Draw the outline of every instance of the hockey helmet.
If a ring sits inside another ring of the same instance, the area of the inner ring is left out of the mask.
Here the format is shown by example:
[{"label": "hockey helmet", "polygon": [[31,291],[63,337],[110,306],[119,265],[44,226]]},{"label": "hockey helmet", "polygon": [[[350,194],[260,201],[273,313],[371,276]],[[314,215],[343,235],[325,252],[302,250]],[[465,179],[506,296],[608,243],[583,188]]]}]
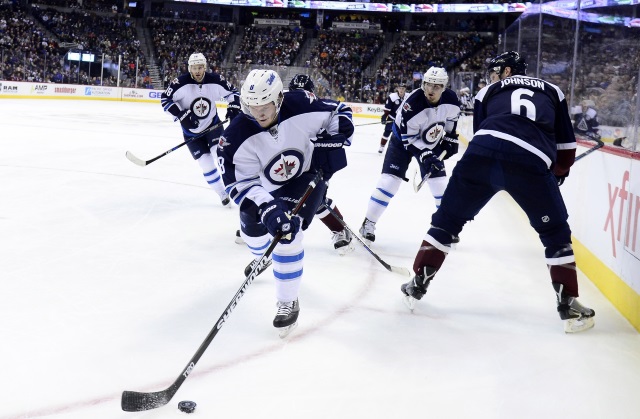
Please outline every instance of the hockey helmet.
[{"label": "hockey helmet", "polygon": [[423,80],[422,85],[427,83],[439,85],[446,87],[448,83],[448,74],[444,68],[436,67],[430,67],[427,71],[423,76]]},{"label": "hockey helmet", "polygon": [[[188,62],[188,70],[194,80],[198,82],[202,81],[204,77],[204,72],[206,72],[207,66],[207,62],[205,56],[201,53],[194,53],[189,56]],[[199,65],[204,65],[204,71],[202,75],[198,77],[194,76],[193,67]]]},{"label": "hockey helmet", "polygon": [[511,75],[526,75],[526,70],[528,65],[522,56],[517,52],[513,51],[505,52],[499,55],[490,61],[488,65],[488,74],[495,72],[500,76],[506,67],[511,67]]},{"label": "hockey helmet", "polygon": [[315,87],[313,82],[309,76],[304,74],[296,74],[292,79],[289,84],[289,90],[306,90],[310,92],[314,92],[314,87]]},{"label": "hockey helmet", "polygon": [[250,106],[261,106],[273,102],[276,107],[276,115],[279,112],[283,98],[283,84],[279,75],[274,70],[256,69],[250,72],[246,78],[244,84],[242,85],[240,97],[244,113],[251,115],[248,108]]}]

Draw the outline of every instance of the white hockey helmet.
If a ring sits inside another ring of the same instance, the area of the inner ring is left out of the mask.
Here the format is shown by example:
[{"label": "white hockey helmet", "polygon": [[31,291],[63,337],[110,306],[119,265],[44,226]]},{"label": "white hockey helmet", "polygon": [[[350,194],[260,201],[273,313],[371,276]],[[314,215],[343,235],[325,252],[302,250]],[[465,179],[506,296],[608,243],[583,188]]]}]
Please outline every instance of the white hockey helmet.
[{"label": "white hockey helmet", "polygon": [[191,75],[193,79],[199,82],[204,78],[204,74],[200,77],[195,77],[192,70],[192,66],[200,65],[204,65],[204,70],[206,73],[207,66],[207,62],[205,56],[201,53],[194,53],[189,56],[188,62],[188,70]]},{"label": "white hockey helmet", "polygon": [[244,112],[250,115],[249,110],[245,107],[252,106],[261,106],[273,102],[276,107],[276,115],[279,111],[283,98],[283,84],[279,75],[274,70],[255,69],[248,74],[243,85],[242,85],[240,98],[242,103]]},{"label": "white hockey helmet", "polygon": [[429,83],[438,85],[442,85],[446,87],[448,83],[448,74],[444,68],[436,67],[430,67],[427,71],[423,76],[423,83],[422,81],[423,88],[425,83]]}]

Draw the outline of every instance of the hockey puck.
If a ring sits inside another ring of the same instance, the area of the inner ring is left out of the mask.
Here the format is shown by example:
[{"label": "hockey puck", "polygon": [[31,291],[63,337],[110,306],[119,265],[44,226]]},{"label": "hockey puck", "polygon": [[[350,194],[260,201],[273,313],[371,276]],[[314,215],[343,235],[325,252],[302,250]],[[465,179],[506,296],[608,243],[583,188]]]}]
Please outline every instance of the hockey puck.
[{"label": "hockey puck", "polygon": [[183,412],[188,413],[192,413],[194,412],[196,407],[196,403],[192,401],[180,401],[178,405],[178,409]]}]

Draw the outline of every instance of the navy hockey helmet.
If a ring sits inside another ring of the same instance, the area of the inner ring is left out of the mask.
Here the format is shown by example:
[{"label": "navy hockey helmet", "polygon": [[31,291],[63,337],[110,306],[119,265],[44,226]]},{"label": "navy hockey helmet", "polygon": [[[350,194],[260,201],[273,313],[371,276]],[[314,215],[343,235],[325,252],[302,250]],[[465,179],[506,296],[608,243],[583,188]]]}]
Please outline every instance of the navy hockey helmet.
[{"label": "navy hockey helmet", "polygon": [[526,75],[526,70],[528,65],[522,56],[517,52],[513,51],[511,51],[500,54],[489,62],[488,67],[488,73],[496,72],[500,76],[506,67],[511,67],[511,75]]},{"label": "navy hockey helmet", "polygon": [[289,90],[306,90],[314,93],[314,87],[315,87],[313,82],[309,76],[304,74],[297,74],[291,79],[289,86]]}]

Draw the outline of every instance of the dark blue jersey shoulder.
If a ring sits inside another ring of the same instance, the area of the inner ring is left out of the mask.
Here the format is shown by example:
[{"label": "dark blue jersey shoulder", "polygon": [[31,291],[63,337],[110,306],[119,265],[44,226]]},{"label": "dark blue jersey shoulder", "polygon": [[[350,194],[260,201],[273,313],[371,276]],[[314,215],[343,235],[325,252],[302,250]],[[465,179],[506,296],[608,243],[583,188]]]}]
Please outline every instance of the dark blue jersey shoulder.
[{"label": "dark blue jersey shoulder", "polygon": [[307,113],[316,112],[333,112],[338,105],[338,102],[329,100],[319,99],[314,93],[302,90],[295,90],[284,93],[284,98],[280,112],[279,122],[282,122],[289,118]]},{"label": "dark blue jersey shoulder", "polygon": [[449,104],[454,105],[458,107],[460,106],[460,102],[456,94],[453,90],[447,88],[443,92],[439,104]]}]

